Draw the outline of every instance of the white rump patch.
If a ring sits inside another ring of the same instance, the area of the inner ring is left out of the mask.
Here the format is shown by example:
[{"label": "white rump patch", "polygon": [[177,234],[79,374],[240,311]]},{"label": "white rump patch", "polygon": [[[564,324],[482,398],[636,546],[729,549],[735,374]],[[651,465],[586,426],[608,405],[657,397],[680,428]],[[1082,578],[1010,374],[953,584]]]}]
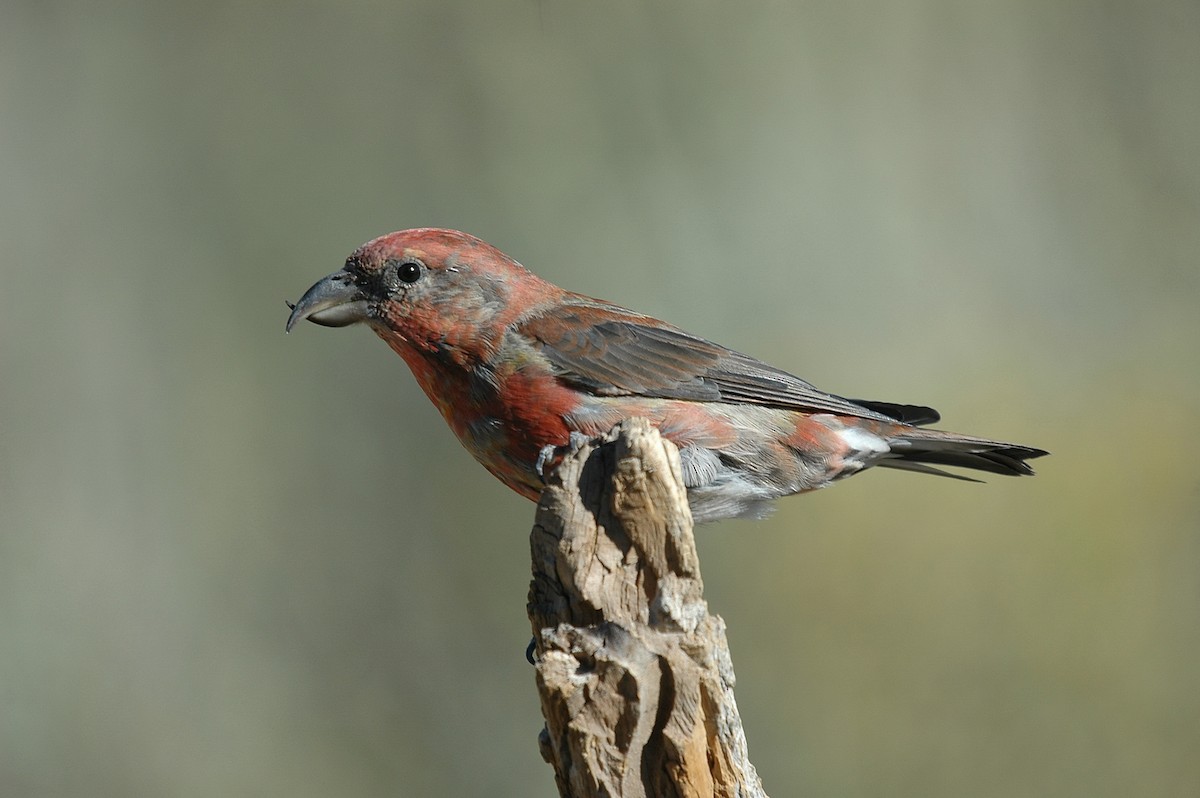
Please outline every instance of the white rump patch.
[{"label": "white rump patch", "polygon": [[836,432],[853,451],[863,454],[886,454],[892,450],[886,440],[879,436],[854,427],[846,427]]}]

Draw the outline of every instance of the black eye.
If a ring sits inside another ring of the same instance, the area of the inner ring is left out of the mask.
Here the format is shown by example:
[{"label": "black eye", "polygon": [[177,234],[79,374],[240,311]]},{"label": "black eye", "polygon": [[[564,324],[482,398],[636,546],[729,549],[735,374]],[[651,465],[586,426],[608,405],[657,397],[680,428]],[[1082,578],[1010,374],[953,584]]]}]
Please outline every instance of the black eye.
[{"label": "black eye", "polygon": [[399,264],[396,273],[399,280],[405,283],[412,283],[418,280],[421,275],[421,268],[420,264],[409,261]]}]

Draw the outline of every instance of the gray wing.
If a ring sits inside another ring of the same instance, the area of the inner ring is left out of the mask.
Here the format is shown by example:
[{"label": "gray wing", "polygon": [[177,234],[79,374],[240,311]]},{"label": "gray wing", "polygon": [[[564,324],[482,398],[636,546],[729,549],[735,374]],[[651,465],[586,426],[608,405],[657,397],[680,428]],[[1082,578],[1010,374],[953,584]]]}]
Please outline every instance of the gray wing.
[{"label": "gray wing", "polygon": [[855,402],[820,390],[808,382],[747,355],[729,349],[659,321],[592,300],[576,305],[558,306],[554,314],[527,319],[515,331],[531,340],[557,371],[558,378],[597,395],[630,395],[704,402],[748,403],[804,412],[825,412],[890,422],[923,423],[938,417],[930,408],[889,403]]}]

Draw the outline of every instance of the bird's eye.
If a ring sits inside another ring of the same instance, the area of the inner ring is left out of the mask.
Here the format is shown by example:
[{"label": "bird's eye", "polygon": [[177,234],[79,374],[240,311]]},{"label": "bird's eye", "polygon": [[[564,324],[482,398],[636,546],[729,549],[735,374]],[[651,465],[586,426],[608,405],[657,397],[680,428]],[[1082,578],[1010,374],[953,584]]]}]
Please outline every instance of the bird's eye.
[{"label": "bird's eye", "polygon": [[418,280],[421,275],[421,268],[420,264],[411,261],[407,261],[398,265],[396,273],[399,280],[405,283],[412,283]]}]

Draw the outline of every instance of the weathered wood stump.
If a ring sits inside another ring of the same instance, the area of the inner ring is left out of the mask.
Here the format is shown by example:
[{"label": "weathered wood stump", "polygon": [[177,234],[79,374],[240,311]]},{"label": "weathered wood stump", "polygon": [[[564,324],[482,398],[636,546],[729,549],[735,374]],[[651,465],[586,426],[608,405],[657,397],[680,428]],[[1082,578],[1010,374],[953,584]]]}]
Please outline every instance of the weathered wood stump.
[{"label": "weathered wood stump", "polygon": [[597,796],[766,796],[751,762],[734,697],[734,677],[722,619],[708,613],[677,449],[642,418],[620,423],[604,440],[591,442],[570,453],[548,477],[531,535],[532,577],[528,609],[535,639],[537,684],[546,725],[539,740],[543,757],[553,766],[560,794],[574,798]]}]

